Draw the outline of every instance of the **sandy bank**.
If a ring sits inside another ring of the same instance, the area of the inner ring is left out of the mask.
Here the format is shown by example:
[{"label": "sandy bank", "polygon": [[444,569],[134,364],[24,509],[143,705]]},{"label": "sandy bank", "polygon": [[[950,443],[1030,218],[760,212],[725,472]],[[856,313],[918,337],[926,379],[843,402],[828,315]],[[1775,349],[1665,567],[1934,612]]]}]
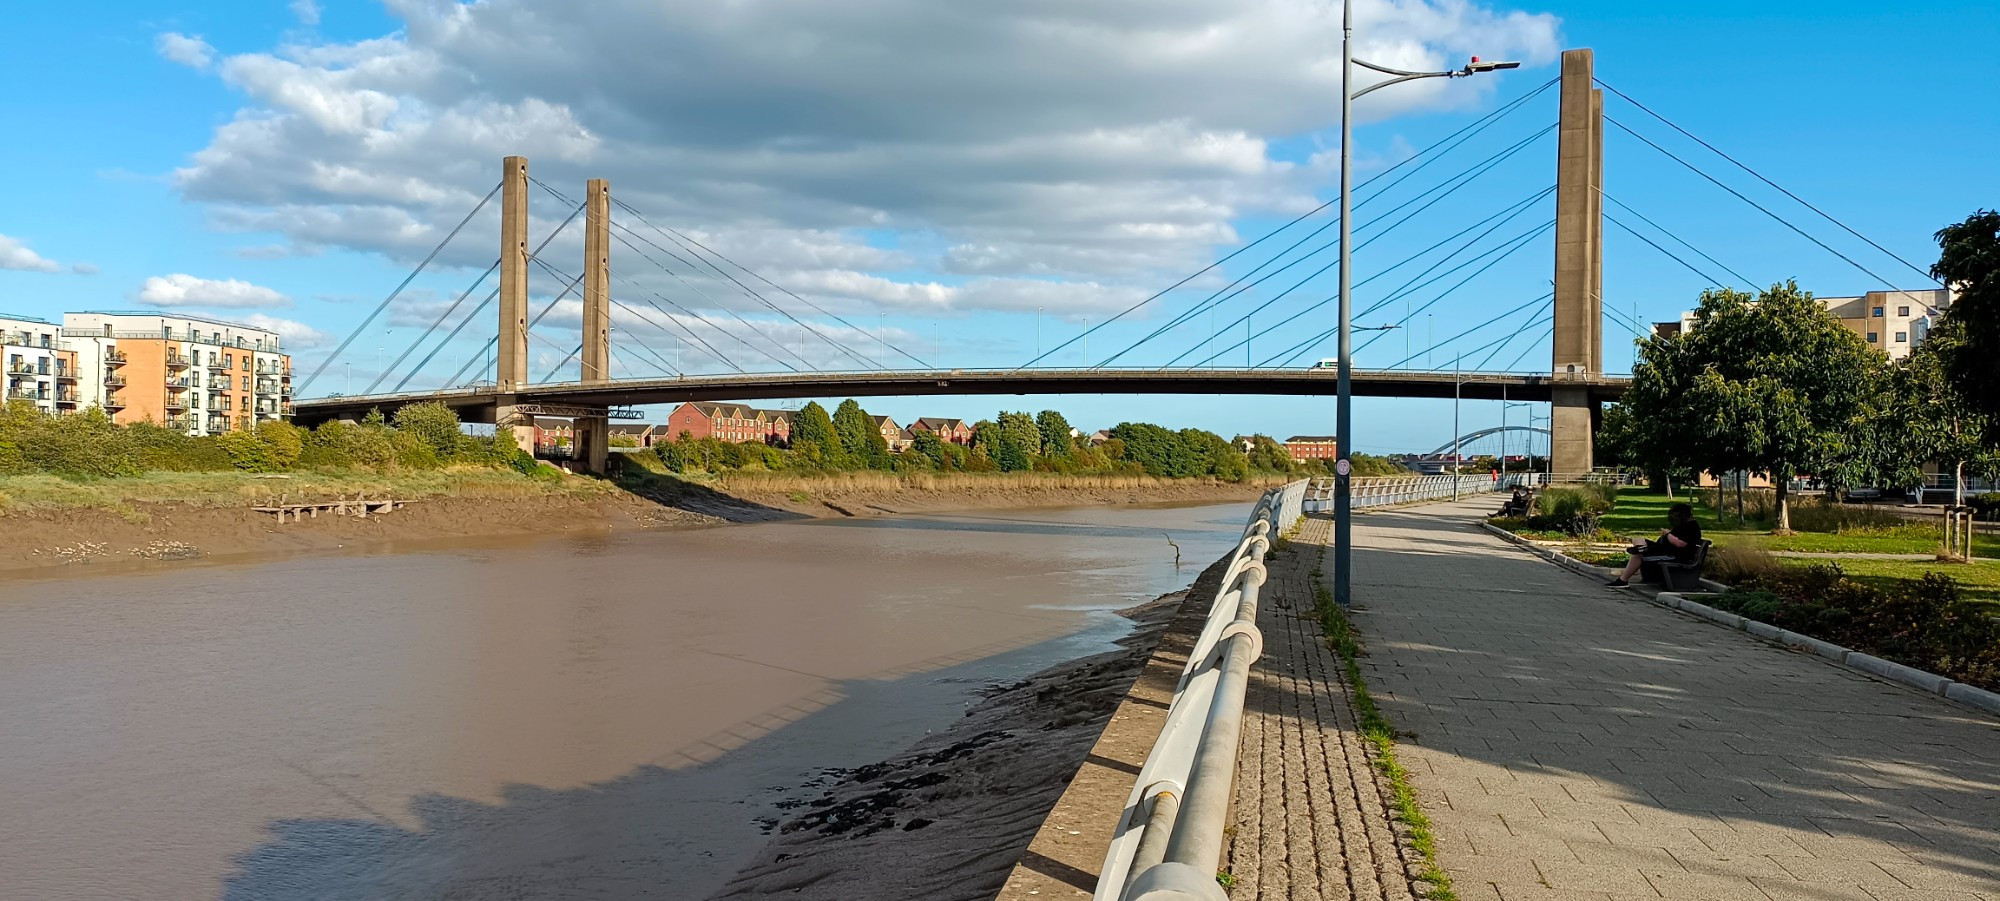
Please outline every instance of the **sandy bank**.
[{"label": "sandy bank", "polygon": [[[901,480],[885,475],[857,474],[794,480],[769,479],[707,485],[670,479],[629,480],[600,491],[544,491],[513,496],[439,496],[422,498],[393,513],[364,519],[328,515],[280,526],[271,515],[254,512],[248,500],[131,500],[114,505],[66,508],[38,507],[0,509],[0,526],[9,537],[0,544],[0,574],[43,574],[55,568],[202,559],[222,562],[298,553],[347,552],[409,542],[632,529],[686,528],[798,518],[861,517],[981,509],[1233,501],[1255,496],[1258,486],[1198,480],[966,477]],[[332,499],[300,495],[294,500]]]},{"label": "sandy bank", "polygon": [[1188,620],[1189,596],[1209,597],[1222,569],[1218,561],[1192,587],[1124,612],[1138,627],[1113,651],[1055,666],[992,693],[949,730],[933,735],[888,761],[840,773],[836,783],[777,827],[776,837],[715,896],[719,899],[779,897],[815,901],[864,897],[980,901],[993,898],[1081,764],[1161,638],[1171,628],[1198,628],[1199,618]]}]

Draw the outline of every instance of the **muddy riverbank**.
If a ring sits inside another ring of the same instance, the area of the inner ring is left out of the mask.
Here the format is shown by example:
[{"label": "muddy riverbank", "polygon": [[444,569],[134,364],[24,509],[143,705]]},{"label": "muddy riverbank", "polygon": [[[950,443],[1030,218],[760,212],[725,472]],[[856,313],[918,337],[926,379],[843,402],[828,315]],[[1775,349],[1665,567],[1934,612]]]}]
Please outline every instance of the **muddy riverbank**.
[{"label": "muddy riverbank", "polygon": [[976,475],[903,479],[882,473],[801,480],[770,479],[711,484],[656,478],[624,480],[597,491],[548,492],[510,497],[446,496],[422,498],[390,514],[360,518],[329,515],[281,525],[269,514],[254,512],[249,501],[229,504],[134,500],[108,508],[0,508],[0,526],[12,537],[0,547],[0,574],[55,575],[69,567],[127,568],[190,560],[229,562],[296,554],[369,551],[441,541],[518,536],[686,528],[810,518],[864,518],[953,511],[1234,501],[1252,499],[1261,488],[1252,483],[1134,478]]}]

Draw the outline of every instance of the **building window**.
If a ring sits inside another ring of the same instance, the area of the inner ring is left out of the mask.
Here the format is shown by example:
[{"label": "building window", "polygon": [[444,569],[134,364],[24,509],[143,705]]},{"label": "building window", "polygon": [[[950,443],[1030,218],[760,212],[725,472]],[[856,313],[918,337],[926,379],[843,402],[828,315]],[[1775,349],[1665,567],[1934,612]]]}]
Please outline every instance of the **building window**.
[{"label": "building window", "polygon": [[1908,339],[1908,333],[1904,331],[1899,331],[1895,333],[1895,341],[1898,343],[1907,343]]},{"label": "building window", "polygon": [[1876,306],[1872,308],[1871,316],[1879,318],[1884,316],[1884,308],[1880,306]]},{"label": "building window", "polygon": [[1898,307],[1898,316],[1906,318],[1910,316],[1910,307],[1906,305]]},{"label": "building window", "polygon": [[1866,339],[1868,343],[1873,344],[1879,343],[1879,333],[1875,332],[1868,332],[1866,335]]}]

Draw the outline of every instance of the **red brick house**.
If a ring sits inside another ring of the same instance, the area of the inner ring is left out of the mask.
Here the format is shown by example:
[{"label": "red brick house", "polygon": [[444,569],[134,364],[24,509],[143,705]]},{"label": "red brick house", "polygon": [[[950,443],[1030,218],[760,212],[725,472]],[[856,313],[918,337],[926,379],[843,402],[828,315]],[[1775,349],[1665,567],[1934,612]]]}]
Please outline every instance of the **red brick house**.
[{"label": "red brick house", "polygon": [[875,415],[871,417],[878,431],[884,439],[891,453],[899,453],[908,448],[913,441],[913,435],[895,423],[891,418],[886,416]]},{"label": "red brick house", "polygon": [[963,446],[969,446],[973,436],[973,428],[962,419],[924,417],[916,420],[908,426],[912,440],[917,432],[927,431],[935,434],[942,440]]},{"label": "red brick house", "polygon": [[664,426],[656,427],[652,439],[653,443],[678,439],[684,433],[698,439],[711,437],[731,443],[754,441],[780,445],[789,443],[791,414],[787,411],[762,410],[738,404],[684,403],[675,409]]},{"label": "red brick house", "polygon": [[1336,438],[1332,436],[1294,436],[1285,440],[1285,447],[1292,458],[1296,460],[1309,460],[1313,459],[1330,460],[1338,458],[1338,446]]}]

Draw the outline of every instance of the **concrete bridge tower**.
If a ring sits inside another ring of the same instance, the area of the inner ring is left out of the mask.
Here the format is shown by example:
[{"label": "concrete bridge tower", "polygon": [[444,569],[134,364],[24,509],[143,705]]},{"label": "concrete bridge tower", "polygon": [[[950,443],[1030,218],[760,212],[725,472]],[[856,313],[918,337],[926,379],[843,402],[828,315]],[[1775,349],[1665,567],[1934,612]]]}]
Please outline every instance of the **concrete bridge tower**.
[{"label": "concrete bridge tower", "polygon": [[528,282],[528,162],[524,156],[508,156],[503,161],[498,339],[496,347],[496,389],[499,395],[494,418],[496,429],[512,428],[522,450],[533,451],[533,423],[531,418],[524,421],[516,413],[513,392],[528,384],[528,334],[527,330]]},{"label": "concrete bridge tower", "polygon": [[[583,307],[581,335],[581,381],[588,384],[609,381],[609,297],[608,293],[609,195],[608,180],[592,179],[587,182],[585,208],[585,256],[583,272]],[[604,473],[608,459],[608,419],[601,416],[580,416],[574,420],[577,459],[584,462],[591,472]]]},{"label": "concrete bridge tower", "polygon": [[1600,409],[1587,383],[1603,377],[1602,318],[1602,92],[1593,86],[1593,51],[1579,48],[1562,53],[1559,111],[1558,165],[1553,307],[1554,319],[1552,372],[1551,469],[1559,475],[1587,473],[1593,466],[1593,436]]}]

